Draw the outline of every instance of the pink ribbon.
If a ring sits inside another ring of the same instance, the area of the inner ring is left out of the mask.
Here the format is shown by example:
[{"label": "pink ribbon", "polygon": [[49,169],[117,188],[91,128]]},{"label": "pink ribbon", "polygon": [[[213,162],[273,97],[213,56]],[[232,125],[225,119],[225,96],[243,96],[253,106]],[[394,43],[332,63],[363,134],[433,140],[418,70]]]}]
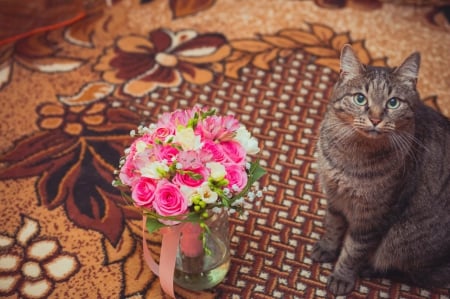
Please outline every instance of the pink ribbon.
[{"label": "pink ribbon", "polygon": [[145,234],[146,230],[146,223],[147,217],[144,215],[142,228],[143,232],[143,253],[145,261],[154,274],[160,277],[160,283],[163,290],[173,298],[176,298],[174,291],[173,280],[175,268],[177,250],[180,238],[180,233],[181,229],[179,225],[161,228],[162,237],[162,241],[160,259],[160,266],[156,263],[151,255],[147,245]]}]

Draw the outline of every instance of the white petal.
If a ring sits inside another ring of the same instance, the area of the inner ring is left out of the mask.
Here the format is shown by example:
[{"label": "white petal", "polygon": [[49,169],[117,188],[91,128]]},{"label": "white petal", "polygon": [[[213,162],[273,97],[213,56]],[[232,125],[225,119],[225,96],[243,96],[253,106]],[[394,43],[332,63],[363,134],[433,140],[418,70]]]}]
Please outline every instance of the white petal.
[{"label": "white petal", "polygon": [[3,293],[8,293],[14,289],[16,285],[20,278],[19,274],[15,276],[0,276],[0,292]]},{"label": "white petal", "polygon": [[41,280],[39,281],[33,282],[29,281],[25,281],[21,288],[20,292],[30,298],[44,298],[49,293],[51,289],[51,285],[49,281],[45,280]]},{"label": "white petal", "polygon": [[10,254],[5,254],[7,255],[0,256],[0,272],[3,272],[14,271],[18,269],[20,264],[20,257]]},{"label": "white petal", "polygon": [[23,224],[18,233],[17,234],[17,240],[23,247],[27,244],[29,240],[35,237],[39,232],[39,227],[38,222],[30,218],[24,217],[23,218]]},{"label": "white petal", "polygon": [[42,273],[42,270],[40,266],[37,262],[31,261],[27,261],[22,267],[22,272],[26,278],[27,277],[28,277],[32,279],[35,279],[40,277]]},{"label": "white petal", "polygon": [[187,50],[179,51],[176,53],[180,56],[189,57],[201,57],[205,56],[210,55],[216,51],[217,51],[217,47],[211,47],[204,47],[195,49],[191,49]]},{"label": "white petal", "polygon": [[61,255],[44,265],[44,267],[48,275],[54,279],[52,280],[59,281],[64,280],[70,276],[77,271],[78,267],[78,262],[75,257],[67,255]]},{"label": "white petal", "polygon": [[14,244],[14,239],[8,236],[2,235],[0,235],[0,249],[4,249],[8,248]]},{"label": "white petal", "polygon": [[55,254],[59,247],[56,241],[52,240],[40,240],[42,241],[35,242],[31,244],[28,248],[27,256],[30,258],[33,258],[38,260],[42,260]]},{"label": "white petal", "polygon": [[167,30],[166,29],[166,33],[171,37],[172,43],[170,48],[165,51],[169,51],[178,46],[181,44],[185,43],[190,40],[191,40],[197,36],[198,34],[196,31],[187,29],[189,30],[182,30],[175,33]]},{"label": "white petal", "polygon": [[7,84],[9,82],[11,74],[11,67],[9,64],[0,69],[0,88]]}]

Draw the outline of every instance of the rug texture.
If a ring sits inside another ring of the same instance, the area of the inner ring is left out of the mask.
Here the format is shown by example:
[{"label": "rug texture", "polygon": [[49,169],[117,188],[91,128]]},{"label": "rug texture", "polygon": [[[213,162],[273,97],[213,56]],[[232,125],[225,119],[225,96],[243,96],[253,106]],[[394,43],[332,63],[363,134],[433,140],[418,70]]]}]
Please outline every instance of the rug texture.
[{"label": "rug texture", "polygon": [[[232,113],[258,138],[261,148],[261,163],[269,173],[260,181],[265,190],[263,199],[250,210],[248,217],[231,217],[231,268],[225,280],[213,290],[193,292],[176,287],[177,297],[182,298],[329,298],[325,285],[333,265],[313,263],[308,252],[322,234],[326,201],[316,180],[314,150],[319,127],[334,83],[339,73],[339,54],[343,44],[351,44],[361,60],[366,64],[396,66],[413,51],[421,51],[422,62],[418,87],[424,102],[450,117],[450,17],[448,1],[306,1],[232,0],[74,1],[32,1],[36,7],[18,6],[12,1],[0,0],[0,75],[0,297],[5,298],[165,298],[157,278],[144,263],[142,252],[141,216],[125,205],[118,191],[112,187],[113,173],[125,148],[131,143],[130,131],[142,123],[154,122],[161,113],[199,104],[215,108],[222,114]],[[355,291],[347,298],[449,299],[449,290],[424,289],[384,279],[359,279]],[[148,235],[148,244],[156,259],[159,254],[160,236]]]}]

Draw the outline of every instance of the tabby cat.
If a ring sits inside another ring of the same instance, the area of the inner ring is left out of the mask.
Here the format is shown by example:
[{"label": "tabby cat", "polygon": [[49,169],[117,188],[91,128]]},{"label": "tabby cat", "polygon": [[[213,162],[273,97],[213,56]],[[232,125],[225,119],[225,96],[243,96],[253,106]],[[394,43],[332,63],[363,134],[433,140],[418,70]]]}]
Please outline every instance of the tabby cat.
[{"label": "tabby cat", "polygon": [[341,54],[341,73],[335,87],[325,116],[321,126],[317,150],[320,182],[328,199],[325,220],[325,235],[314,245],[311,253],[313,260],[320,262],[331,262],[337,260],[334,270],[328,279],[328,288],[334,295],[342,295],[352,291],[358,276],[374,275],[390,277],[394,273],[405,281],[425,287],[450,287],[450,120],[422,103],[416,88],[420,59],[420,53],[413,53],[397,68],[367,66],[361,63],[350,46],[345,45]]}]

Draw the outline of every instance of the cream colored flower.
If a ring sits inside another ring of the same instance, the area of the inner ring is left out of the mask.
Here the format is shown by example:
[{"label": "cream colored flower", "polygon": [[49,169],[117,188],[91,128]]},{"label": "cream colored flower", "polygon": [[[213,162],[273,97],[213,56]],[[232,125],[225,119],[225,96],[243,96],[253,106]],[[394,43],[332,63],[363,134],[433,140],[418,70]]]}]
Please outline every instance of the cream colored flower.
[{"label": "cream colored flower", "polygon": [[139,153],[143,153],[147,147],[147,145],[144,141],[140,140],[139,139],[136,143],[136,151],[139,155]]},{"label": "cream colored flower", "polygon": [[174,142],[180,144],[184,151],[192,150],[196,150],[200,149],[201,145],[201,136],[199,136],[195,135],[194,130],[191,128],[187,128],[181,127],[176,130],[176,131],[174,139]]},{"label": "cream colored flower", "polygon": [[144,177],[155,179],[160,179],[165,178],[169,170],[169,166],[167,165],[167,161],[154,161],[156,162],[151,162],[144,166],[141,170],[141,175]]},{"label": "cream colored flower", "polygon": [[209,184],[206,182],[205,182],[199,187],[198,191],[203,201],[208,204],[212,204],[216,202],[218,198],[218,194],[210,189]]},{"label": "cream colored flower", "polygon": [[224,178],[226,174],[226,172],[225,168],[221,163],[215,162],[210,162],[206,164],[207,168],[209,168],[211,172],[211,176],[210,177],[215,180],[218,181]]},{"label": "cream colored flower", "polygon": [[258,142],[257,142],[256,138],[252,137],[249,131],[243,126],[242,126],[236,131],[236,135],[235,138],[244,148],[248,154],[255,154],[259,152]]}]

